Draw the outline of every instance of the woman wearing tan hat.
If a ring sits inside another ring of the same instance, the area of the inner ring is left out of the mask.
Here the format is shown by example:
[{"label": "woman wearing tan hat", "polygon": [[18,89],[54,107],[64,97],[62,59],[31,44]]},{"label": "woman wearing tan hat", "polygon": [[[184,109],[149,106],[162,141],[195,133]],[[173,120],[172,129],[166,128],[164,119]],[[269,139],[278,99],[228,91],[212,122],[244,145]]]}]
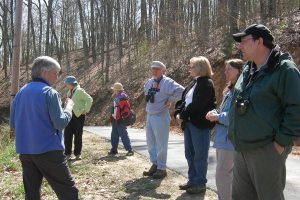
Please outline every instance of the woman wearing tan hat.
[{"label": "woman wearing tan hat", "polygon": [[114,83],[113,87],[110,88],[113,90],[113,99],[114,97],[111,115],[112,130],[111,135],[111,143],[112,147],[108,154],[111,155],[115,155],[119,152],[117,150],[119,142],[119,138],[120,136],[125,149],[127,150],[127,156],[132,156],[134,153],[132,149],[130,140],[128,135],[127,128],[122,122],[122,118],[127,116],[130,115],[130,104],[128,95],[124,92],[123,84],[119,83]]}]

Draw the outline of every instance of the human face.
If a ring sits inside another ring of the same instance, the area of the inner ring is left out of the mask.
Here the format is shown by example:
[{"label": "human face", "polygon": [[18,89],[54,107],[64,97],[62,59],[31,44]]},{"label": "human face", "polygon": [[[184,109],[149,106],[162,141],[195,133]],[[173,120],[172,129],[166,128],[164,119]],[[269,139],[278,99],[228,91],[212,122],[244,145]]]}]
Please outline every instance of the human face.
[{"label": "human face", "polygon": [[258,44],[258,40],[254,39],[252,35],[248,35],[242,38],[240,43],[238,43],[237,48],[241,51],[244,60],[253,61],[253,57],[254,57],[256,53],[256,49]]},{"label": "human face", "polygon": [[227,81],[233,83],[235,83],[238,78],[239,74],[239,70],[233,67],[229,64],[226,64],[224,73]]},{"label": "human face", "polygon": [[189,71],[190,75],[194,78],[198,75],[196,68],[195,70],[195,65],[192,63],[190,63],[189,67]]},{"label": "human face", "polygon": [[73,90],[74,86],[70,84],[67,84],[65,85],[68,90]]},{"label": "human face", "polygon": [[152,67],[151,69],[152,77],[155,79],[159,79],[163,74],[163,69],[162,68]]},{"label": "human face", "polygon": [[51,70],[49,71],[45,71],[42,73],[42,77],[50,84],[50,86],[54,85],[54,84],[58,78],[59,74],[59,71],[55,70]]}]

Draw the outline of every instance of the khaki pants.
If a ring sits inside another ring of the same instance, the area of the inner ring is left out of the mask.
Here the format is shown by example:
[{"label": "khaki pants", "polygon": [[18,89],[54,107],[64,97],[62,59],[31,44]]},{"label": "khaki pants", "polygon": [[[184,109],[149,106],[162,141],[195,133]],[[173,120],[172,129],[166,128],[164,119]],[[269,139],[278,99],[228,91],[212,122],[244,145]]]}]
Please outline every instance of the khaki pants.
[{"label": "khaki pants", "polygon": [[216,149],[217,164],[216,169],[216,183],[218,195],[218,199],[221,200],[231,200],[232,198],[232,189],[233,169],[233,151],[229,150],[220,149]]},{"label": "khaki pants", "polygon": [[277,152],[272,142],[267,145],[249,152],[234,152],[234,158],[233,181],[232,192],[233,200],[284,200],[283,190],[284,190],[286,179],[286,169],[285,165],[288,154],[291,152],[291,147],[285,147],[284,151],[280,156]]}]

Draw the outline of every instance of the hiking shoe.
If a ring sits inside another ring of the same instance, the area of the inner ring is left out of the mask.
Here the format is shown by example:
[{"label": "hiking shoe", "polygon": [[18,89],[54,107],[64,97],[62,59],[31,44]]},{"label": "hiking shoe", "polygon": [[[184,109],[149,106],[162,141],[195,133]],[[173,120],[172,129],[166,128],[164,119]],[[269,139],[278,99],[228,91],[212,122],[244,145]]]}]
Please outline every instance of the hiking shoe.
[{"label": "hiking shoe", "polygon": [[143,174],[145,176],[152,176],[157,170],[157,165],[153,164],[152,165],[148,171],[144,171]]},{"label": "hiking shoe", "polygon": [[186,184],[179,185],[179,190],[186,190],[191,187],[193,186],[189,183],[184,183]]},{"label": "hiking shoe", "polygon": [[133,156],[134,154],[135,153],[131,150],[129,150],[126,155],[127,156]]},{"label": "hiking shoe", "polygon": [[167,174],[166,170],[162,170],[158,169],[153,175],[152,177],[155,179],[162,179],[167,176]]},{"label": "hiking shoe", "polygon": [[192,186],[187,189],[186,190],[187,193],[190,194],[196,194],[205,193],[206,191],[206,187],[205,185],[203,186]]},{"label": "hiking shoe", "polygon": [[81,155],[76,155],[75,158],[75,160],[82,160]]},{"label": "hiking shoe", "polygon": [[110,150],[108,153],[108,155],[114,155],[118,154],[118,151],[116,150]]}]

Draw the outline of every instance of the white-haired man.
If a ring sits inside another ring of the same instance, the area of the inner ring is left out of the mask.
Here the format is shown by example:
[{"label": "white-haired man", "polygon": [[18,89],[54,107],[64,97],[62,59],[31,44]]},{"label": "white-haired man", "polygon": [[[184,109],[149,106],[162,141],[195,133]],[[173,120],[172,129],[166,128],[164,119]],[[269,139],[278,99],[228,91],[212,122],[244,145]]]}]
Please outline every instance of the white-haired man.
[{"label": "white-haired man", "polygon": [[14,100],[11,115],[11,119],[10,123],[11,129],[15,131],[16,139],[16,152],[20,155],[20,159],[22,164],[23,176],[23,181],[25,192],[25,199],[40,199],[41,184],[44,176],[60,200],[78,200],[78,191],[72,178],[67,163],[66,157],[64,154],[64,143],[62,131],[70,121],[72,116],[72,111],[74,104],[71,99],[67,99],[65,109],[62,109],[61,102],[58,92],[52,86],[56,81],[61,68],[58,62],[52,58],[47,56],[43,56],[35,59],[33,64],[31,76],[32,76],[32,81],[21,88]]},{"label": "white-haired man", "polygon": [[170,78],[164,75],[166,71],[166,66],[162,62],[158,61],[152,61],[151,68],[152,78],[148,80],[144,87],[144,92],[146,96],[147,105],[146,106],[147,117],[146,124],[146,133],[148,150],[152,164],[151,168],[147,171],[143,172],[143,176],[151,176],[156,179],[160,179],[165,177],[167,175],[166,170],[166,165],[169,133],[170,121],[169,107],[171,102],[175,102],[180,99],[184,88],[179,84]]}]

